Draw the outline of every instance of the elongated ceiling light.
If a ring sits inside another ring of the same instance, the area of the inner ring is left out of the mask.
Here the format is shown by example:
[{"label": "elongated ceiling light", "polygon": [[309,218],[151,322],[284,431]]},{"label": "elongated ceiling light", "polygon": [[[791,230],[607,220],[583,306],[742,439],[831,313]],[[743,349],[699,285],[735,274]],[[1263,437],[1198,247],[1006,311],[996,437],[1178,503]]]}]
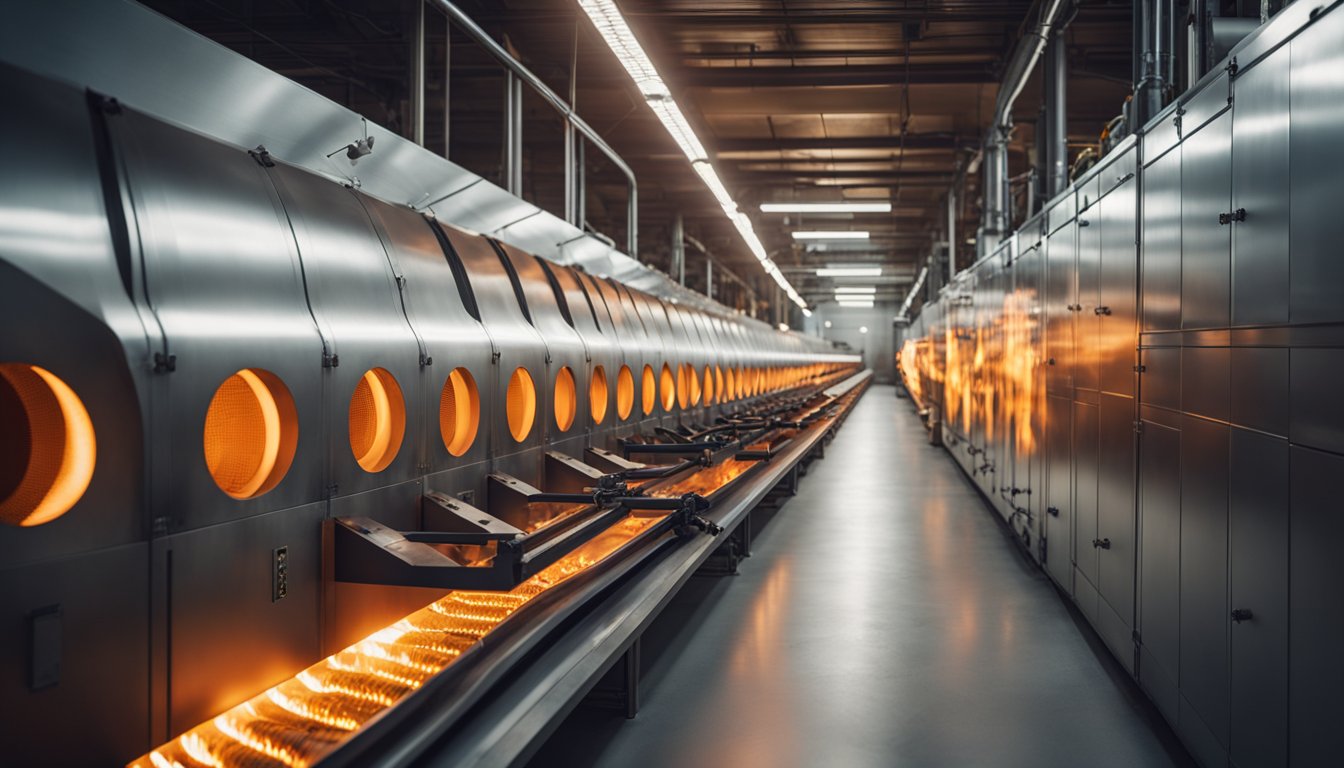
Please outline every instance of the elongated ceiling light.
[{"label": "elongated ceiling light", "polygon": [[876,286],[839,286],[834,289],[836,294],[875,294],[876,290]]},{"label": "elongated ceiling light", "polygon": [[837,203],[761,203],[760,210],[764,213],[889,213],[892,207],[889,202],[839,202]]},{"label": "elongated ceiling light", "polygon": [[870,233],[866,231],[839,230],[816,230],[812,231],[794,231],[791,236],[796,240],[868,240]]},{"label": "elongated ceiling light", "polygon": [[766,272],[799,308],[806,310],[808,305],[769,257],[747,216],[741,212],[730,194],[719,178],[704,148],[652,63],[633,34],[613,0],[578,0],[580,6],[588,16],[605,42],[631,77],[645,100],[709,189],[750,250]]},{"label": "elongated ceiling light", "polygon": [[871,299],[865,300],[843,299],[836,302],[840,307],[854,308],[872,308],[875,302]]},{"label": "elongated ceiling light", "polygon": [[880,267],[866,268],[838,267],[830,267],[828,268],[821,268],[816,270],[816,275],[820,277],[877,277],[881,275],[882,271]]}]

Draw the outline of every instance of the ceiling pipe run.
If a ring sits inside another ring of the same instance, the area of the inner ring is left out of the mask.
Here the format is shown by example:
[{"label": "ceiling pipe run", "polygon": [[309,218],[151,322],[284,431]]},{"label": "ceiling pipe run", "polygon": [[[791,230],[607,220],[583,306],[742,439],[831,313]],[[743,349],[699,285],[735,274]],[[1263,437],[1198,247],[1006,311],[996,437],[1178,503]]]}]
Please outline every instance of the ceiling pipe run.
[{"label": "ceiling pipe run", "polygon": [[1038,21],[1018,42],[1009,61],[997,96],[994,117],[984,144],[984,200],[980,230],[977,240],[977,255],[981,257],[995,249],[1011,226],[1009,205],[1007,144],[1012,131],[1012,108],[1033,71],[1053,33],[1059,25],[1069,0],[1047,0],[1041,9]]}]

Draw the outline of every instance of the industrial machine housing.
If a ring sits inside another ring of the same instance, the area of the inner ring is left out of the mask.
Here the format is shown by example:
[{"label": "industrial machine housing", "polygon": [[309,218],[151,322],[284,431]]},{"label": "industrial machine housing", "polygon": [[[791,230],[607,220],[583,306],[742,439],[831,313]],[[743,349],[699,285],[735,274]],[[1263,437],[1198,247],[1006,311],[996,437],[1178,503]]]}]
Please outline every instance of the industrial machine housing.
[{"label": "industrial machine housing", "polygon": [[[126,762],[462,587],[498,591],[501,601],[564,555],[602,546],[608,531],[664,531],[671,540],[719,527],[695,492],[649,499],[634,483],[706,472],[706,495],[739,476],[762,486],[732,503],[758,499],[838,424],[839,409],[864,389],[857,357],[709,305],[692,306],[545,259],[285,161],[263,148],[232,145],[130,107],[114,98],[0,63],[0,83],[18,119],[3,121],[0,142],[15,148],[0,195],[0,308],[0,404],[8,430],[1,478],[0,665],[6,759],[45,765]],[[308,762],[334,747],[320,740],[290,751],[238,735],[243,761]],[[308,736],[335,722],[312,713]],[[754,475],[751,468],[778,456],[780,464]]]},{"label": "industrial machine housing", "polygon": [[1335,547],[1344,527],[1332,481],[1344,471],[1344,419],[1338,384],[1344,366],[1344,268],[1338,256],[1344,225],[1335,205],[1344,131],[1344,14],[1336,4],[1295,3],[1238,45],[1221,64],[986,256],[960,274],[910,323],[899,358],[901,376],[933,432],[1169,721],[1194,756],[1204,765],[1323,765],[1337,759],[1337,695],[1344,668],[1335,640],[1341,632]]}]

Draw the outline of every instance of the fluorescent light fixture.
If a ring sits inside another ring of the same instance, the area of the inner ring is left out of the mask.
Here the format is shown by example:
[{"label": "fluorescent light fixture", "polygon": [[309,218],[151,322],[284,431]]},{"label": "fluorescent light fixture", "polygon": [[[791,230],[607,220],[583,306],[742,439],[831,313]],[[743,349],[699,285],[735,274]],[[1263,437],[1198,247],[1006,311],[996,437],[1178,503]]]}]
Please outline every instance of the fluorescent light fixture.
[{"label": "fluorescent light fixture", "polygon": [[748,217],[742,213],[714,169],[707,152],[672,96],[670,91],[632,32],[613,0],[579,0],[579,5],[589,17],[597,31],[635,83],[646,102],[709,189],[756,259],[795,304],[806,311],[807,304],[769,258]]},{"label": "fluorescent light fixture", "polygon": [[834,289],[836,295],[845,294],[875,294],[876,290],[876,286],[841,286]]},{"label": "fluorescent light fixture", "polygon": [[839,202],[837,203],[761,203],[760,210],[764,213],[889,213],[892,207],[890,202]]},{"label": "fluorescent light fixture", "polygon": [[794,231],[791,236],[796,240],[868,240],[870,233],[866,231],[841,230],[813,230],[809,231]]},{"label": "fluorescent light fixture", "polygon": [[816,270],[816,275],[820,277],[877,277],[881,275],[882,271],[880,267],[866,268],[841,268],[833,267],[831,268],[821,268]]},{"label": "fluorescent light fixture", "polygon": [[874,306],[874,302],[870,301],[865,302],[857,301],[840,301],[836,303],[843,308],[871,308]]}]

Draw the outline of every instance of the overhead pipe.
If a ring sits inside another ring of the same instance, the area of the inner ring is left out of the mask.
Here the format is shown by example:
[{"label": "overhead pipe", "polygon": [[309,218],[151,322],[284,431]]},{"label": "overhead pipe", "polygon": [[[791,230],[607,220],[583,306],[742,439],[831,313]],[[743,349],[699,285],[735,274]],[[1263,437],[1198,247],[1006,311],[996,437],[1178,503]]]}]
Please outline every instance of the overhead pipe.
[{"label": "overhead pipe", "polygon": [[1161,111],[1172,84],[1171,68],[1173,41],[1173,15],[1172,0],[1135,0],[1133,13],[1136,45],[1134,95],[1132,103],[1130,132],[1138,130]]},{"label": "overhead pipe", "polygon": [[1007,144],[1012,128],[1012,108],[1034,69],[1059,22],[1069,0],[1049,0],[1042,8],[1037,24],[1020,39],[1007,66],[997,97],[993,120],[984,143],[984,201],[980,231],[977,241],[977,251],[981,256],[993,250],[1012,225],[1009,209]]}]

